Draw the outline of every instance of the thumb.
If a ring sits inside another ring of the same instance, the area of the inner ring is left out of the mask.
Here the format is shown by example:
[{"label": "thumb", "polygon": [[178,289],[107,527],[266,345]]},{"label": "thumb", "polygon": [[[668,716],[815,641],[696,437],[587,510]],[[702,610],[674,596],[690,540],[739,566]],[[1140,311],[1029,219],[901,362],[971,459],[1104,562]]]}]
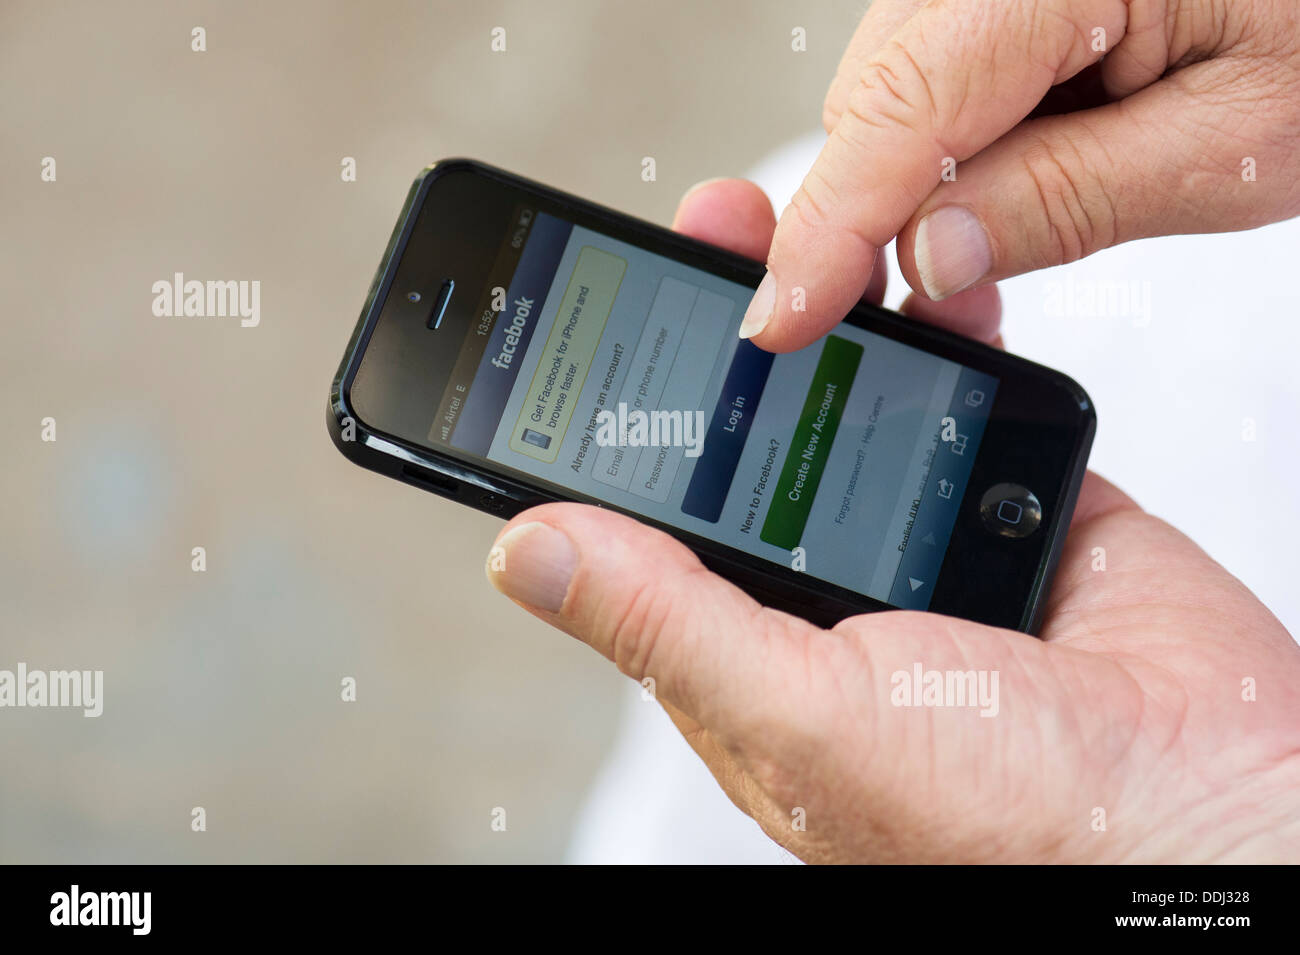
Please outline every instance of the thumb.
[{"label": "thumb", "polygon": [[636,681],[653,678],[653,692],[712,731],[720,741],[742,752],[764,738],[785,734],[808,718],[810,709],[786,681],[806,655],[808,641],[825,634],[807,622],[759,604],[735,586],[707,570],[686,546],[663,532],[607,510],[571,503],[543,505],[518,516],[501,533],[487,560],[487,577],[496,588],[538,617],[590,645]]},{"label": "thumb", "polygon": [[975,285],[1077,260],[1112,245],[1152,236],[1241,230],[1280,220],[1300,211],[1293,175],[1243,176],[1243,157],[1257,157],[1261,170],[1295,165],[1293,159],[1266,144],[1271,135],[1257,135],[1238,109],[1214,102],[1210,90],[1225,87],[1221,71],[1208,64],[1194,79],[1187,75],[1152,86],[1123,100],[1098,108],[1026,122],[957,168],[955,181],[942,182],[918,209],[899,236],[899,267],[912,287],[937,301]]}]

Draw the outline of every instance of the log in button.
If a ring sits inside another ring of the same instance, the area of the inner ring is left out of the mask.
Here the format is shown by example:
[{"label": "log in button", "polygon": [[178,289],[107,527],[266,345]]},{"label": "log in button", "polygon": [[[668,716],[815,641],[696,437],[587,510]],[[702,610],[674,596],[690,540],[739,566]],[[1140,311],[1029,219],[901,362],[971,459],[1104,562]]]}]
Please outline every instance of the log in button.
[{"label": "log in button", "polygon": [[714,523],[718,521],[735,474],[751,425],[774,361],[774,355],[743,339],[737,346],[707,432],[702,455],[697,460],[681,506],[683,513]]}]

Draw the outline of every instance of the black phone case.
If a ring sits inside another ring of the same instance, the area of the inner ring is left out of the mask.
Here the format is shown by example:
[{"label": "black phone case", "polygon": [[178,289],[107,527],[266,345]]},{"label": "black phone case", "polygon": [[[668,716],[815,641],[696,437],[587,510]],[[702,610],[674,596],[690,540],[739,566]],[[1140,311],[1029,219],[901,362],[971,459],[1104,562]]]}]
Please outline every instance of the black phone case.
[{"label": "black phone case", "polygon": [[[476,468],[464,461],[369,430],[350,412],[346,390],[391,287],[396,265],[404,252],[426,189],[440,174],[468,167],[491,178],[584,211],[624,228],[630,226],[672,244],[707,245],[652,224],[472,159],[455,158],[437,162],[425,168],[411,186],[331,386],[327,412],[327,426],[334,443],[347,458],[368,469],[507,520],[530,507],[558,501],[577,501],[631,513],[601,502],[551,494],[539,488]],[[801,617],[819,626],[830,627],[850,616],[896,608],[862,594],[858,600],[844,600],[819,588],[815,578],[806,578],[810,583],[775,578],[755,556],[753,565],[728,546],[656,523],[691,547],[704,565],[733,582],[763,604]],[[1038,565],[1030,595],[1015,629],[1034,634],[1041,622],[1049,583],[1058,563],[1084,474],[1095,428],[1095,415],[1090,411],[1073,453],[1061,500],[1044,529],[1051,541]],[[1081,387],[1066,375],[1022,359],[1016,359],[1055,379],[1061,386],[1081,396],[1088,409],[1092,407]],[[927,334],[938,341],[960,342],[965,349],[993,349],[938,328],[927,328]],[[722,260],[750,263],[731,251],[708,245]],[[865,304],[858,307],[891,319],[908,320],[885,309]]]}]

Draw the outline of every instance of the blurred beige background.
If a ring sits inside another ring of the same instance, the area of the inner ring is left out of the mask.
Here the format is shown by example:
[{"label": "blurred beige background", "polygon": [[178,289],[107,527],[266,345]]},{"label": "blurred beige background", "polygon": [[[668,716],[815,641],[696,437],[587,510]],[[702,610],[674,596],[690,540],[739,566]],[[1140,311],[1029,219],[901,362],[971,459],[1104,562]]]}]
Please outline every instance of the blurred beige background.
[{"label": "blurred beige background", "polygon": [[[323,427],[327,389],[410,180],[431,159],[471,155],[653,220],[668,222],[680,193],[700,178],[741,173],[768,150],[819,125],[821,97],[864,4],[748,2],[229,2],[45,3],[5,0],[0,12],[0,159],[4,215],[0,231],[0,394],[9,424],[0,471],[0,668],[103,669],[106,710],[98,720],[67,710],[0,709],[0,862],[542,861],[561,858],[582,796],[615,733],[622,676],[584,648],[542,626],[491,591],[480,568],[499,521],[353,467],[332,446]],[[179,271],[190,278],[261,281],[261,327],[242,329],[236,319],[155,318],[150,285]],[[358,702],[340,702],[342,677],[357,678]],[[640,181],[641,157],[656,157],[658,182]],[[490,52],[490,29],[506,28],[508,52]],[[358,182],[340,181],[342,157],[356,157]],[[192,807],[206,808],[208,832],[190,832]],[[57,443],[40,441],[40,420],[57,419]],[[192,547],[207,548],[207,572],[191,572]],[[207,52],[190,51],[192,27],[206,28]],[[793,27],[806,28],[808,52],[791,52]],[[44,156],[56,158],[57,182],[40,181]],[[491,831],[491,811],[506,808],[508,831]]]}]

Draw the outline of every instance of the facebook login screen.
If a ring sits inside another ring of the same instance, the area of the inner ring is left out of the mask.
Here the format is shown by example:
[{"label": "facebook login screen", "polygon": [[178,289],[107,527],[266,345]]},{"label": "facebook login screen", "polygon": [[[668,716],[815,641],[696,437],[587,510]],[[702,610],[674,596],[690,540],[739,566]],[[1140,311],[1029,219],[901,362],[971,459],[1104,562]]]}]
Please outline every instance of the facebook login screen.
[{"label": "facebook login screen", "polygon": [[927,608],[998,382],[987,375],[847,324],[802,351],[776,356],[736,337],[752,289],[543,213],[519,209],[430,430],[431,439],[902,608]]}]

